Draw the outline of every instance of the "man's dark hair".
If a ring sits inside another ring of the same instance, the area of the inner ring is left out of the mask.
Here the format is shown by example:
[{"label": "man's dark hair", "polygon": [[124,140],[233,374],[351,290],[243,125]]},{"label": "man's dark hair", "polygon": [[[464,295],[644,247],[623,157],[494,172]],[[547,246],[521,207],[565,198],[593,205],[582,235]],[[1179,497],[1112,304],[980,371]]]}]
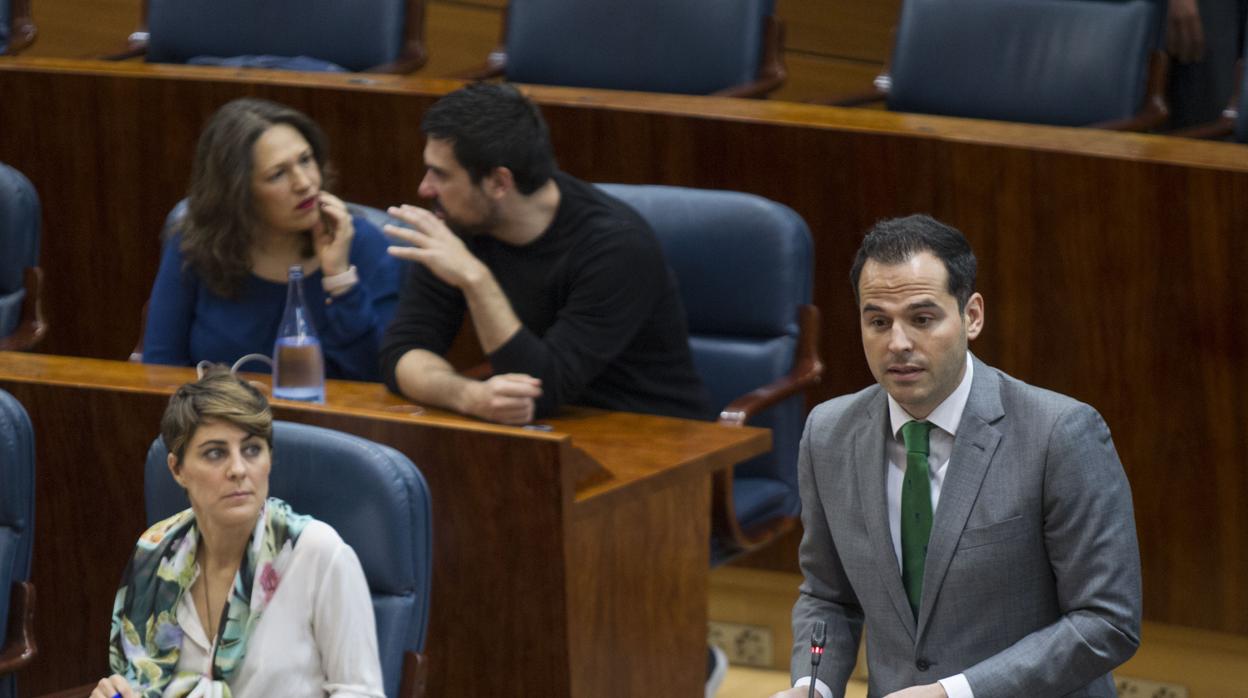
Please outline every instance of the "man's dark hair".
[{"label": "man's dark hair", "polygon": [[422,129],[426,136],[450,142],[457,160],[467,171],[472,181],[478,183],[498,166],[510,169],[519,192],[526,195],[533,193],[550,179],[556,167],[551,147],[547,126],[536,106],[510,85],[486,83],[474,83],[443,97],[430,107],[422,121]]},{"label": "man's dark hair", "polygon": [[942,261],[947,271],[947,291],[957,299],[959,311],[963,311],[975,287],[977,260],[969,244],[961,232],[926,215],[916,215],[879,221],[869,230],[858,250],[850,272],[850,278],[856,301],[860,302],[858,282],[864,265],[869,259],[885,265],[900,264],[923,252],[930,252]]}]

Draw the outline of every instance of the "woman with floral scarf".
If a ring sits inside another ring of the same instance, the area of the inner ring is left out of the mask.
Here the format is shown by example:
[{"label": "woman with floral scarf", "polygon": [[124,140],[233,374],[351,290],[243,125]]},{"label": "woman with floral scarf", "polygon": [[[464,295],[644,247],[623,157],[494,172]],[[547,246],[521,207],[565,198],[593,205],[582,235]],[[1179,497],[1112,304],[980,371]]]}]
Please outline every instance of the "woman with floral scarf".
[{"label": "woman with floral scarf", "polygon": [[116,595],[111,627],[110,663],[113,674],[96,685],[91,698],[143,697],[242,698],[249,696],[352,696],[384,698],[373,612],[367,584],[356,555],[328,525],[292,511],[284,501],[267,497],[272,443],[271,413],[266,398],[253,387],[224,371],[211,372],[199,381],[182,386],[171,399],[160,426],[171,473],[187,493],[192,507],[151,527],[140,537]]}]

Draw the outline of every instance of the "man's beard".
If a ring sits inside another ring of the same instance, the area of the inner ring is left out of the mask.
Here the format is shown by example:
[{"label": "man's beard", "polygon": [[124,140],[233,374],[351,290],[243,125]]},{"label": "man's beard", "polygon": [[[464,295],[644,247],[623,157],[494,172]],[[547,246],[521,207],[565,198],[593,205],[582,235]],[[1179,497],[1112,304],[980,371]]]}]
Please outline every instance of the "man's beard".
[{"label": "man's beard", "polygon": [[431,209],[435,214],[439,214],[442,221],[453,233],[465,240],[485,235],[489,235],[496,226],[498,219],[497,207],[491,202],[487,202],[488,211],[481,221],[476,223],[467,223],[450,215],[441,204],[439,200],[435,198],[432,202]]}]

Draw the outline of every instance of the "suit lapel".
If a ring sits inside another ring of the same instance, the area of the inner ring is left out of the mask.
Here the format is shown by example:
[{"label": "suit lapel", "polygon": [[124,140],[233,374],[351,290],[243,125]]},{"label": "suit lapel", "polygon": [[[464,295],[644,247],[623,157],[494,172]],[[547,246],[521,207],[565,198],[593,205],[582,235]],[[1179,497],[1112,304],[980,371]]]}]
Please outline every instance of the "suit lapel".
[{"label": "suit lapel", "polygon": [[974,358],[974,374],[970,394],[958,429],[934,520],[926,559],[918,626],[919,636],[925,629],[933,606],[961,535],[977,497],[984,478],[1000,440],[1002,434],[992,425],[1004,415],[999,392],[999,377],[990,367]]},{"label": "suit lapel", "polygon": [[912,642],[916,636],[915,622],[901,578],[901,571],[894,551],[889,520],[886,487],[887,462],[885,452],[885,440],[889,431],[886,391],[880,390],[867,406],[867,417],[856,431],[851,455],[857,474],[861,500],[860,505],[865,518],[870,545],[876,556],[875,566],[880,572],[880,580]]}]

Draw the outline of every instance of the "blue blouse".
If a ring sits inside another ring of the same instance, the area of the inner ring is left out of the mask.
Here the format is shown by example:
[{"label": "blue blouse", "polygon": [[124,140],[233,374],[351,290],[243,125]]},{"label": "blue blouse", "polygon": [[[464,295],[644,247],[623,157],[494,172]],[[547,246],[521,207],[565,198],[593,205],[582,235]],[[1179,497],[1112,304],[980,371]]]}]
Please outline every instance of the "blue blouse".
[{"label": "blue blouse", "polygon": [[[246,354],[258,353],[271,356],[286,300],[287,283],[269,281],[250,274],[237,300],[223,299],[203,285],[194,270],[184,266],[179,235],[174,233],[166,243],[150,299],[144,338],[143,363],[193,366],[203,360],[230,365]],[[381,339],[395,311],[402,264],[386,252],[389,242],[377,228],[360,217],[353,217],[354,233],[349,254],[350,262],[356,266],[360,281],[348,291],[334,298],[323,292],[321,270],[305,276],[303,290],[323,350],[327,378],[375,381],[379,378],[378,352]],[[264,363],[251,362],[243,370],[264,371]]]}]

